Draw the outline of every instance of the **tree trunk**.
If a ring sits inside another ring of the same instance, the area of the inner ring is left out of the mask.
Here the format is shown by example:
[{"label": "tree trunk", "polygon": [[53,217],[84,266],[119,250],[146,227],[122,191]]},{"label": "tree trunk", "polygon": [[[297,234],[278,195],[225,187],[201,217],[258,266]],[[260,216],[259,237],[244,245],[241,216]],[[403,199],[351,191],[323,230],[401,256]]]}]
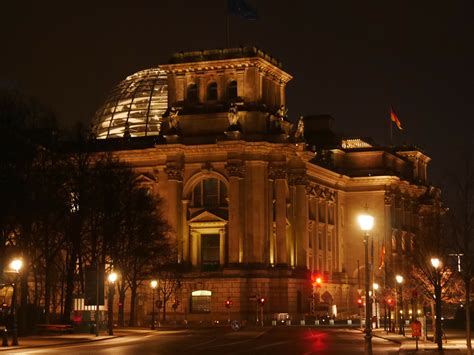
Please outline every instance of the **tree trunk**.
[{"label": "tree trunk", "polygon": [[44,317],[43,321],[45,324],[49,324],[50,319],[50,315],[51,293],[51,275],[49,263],[46,263],[45,274],[45,288],[44,309]]},{"label": "tree trunk", "polygon": [[137,291],[137,287],[134,285],[130,287],[131,293],[130,313],[129,324],[129,326],[135,326],[136,324],[136,305]]},{"label": "tree trunk", "polygon": [[64,303],[64,309],[62,317],[62,323],[69,323],[70,321],[72,311],[73,299],[74,287],[75,265],[76,255],[73,251],[70,255],[66,272],[66,289]]},{"label": "tree trunk", "polygon": [[26,265],[20,277],[20,282],[21,294],[20,301],[21,311],[19,314],[18,324],[19,334],[24,335],[28,333],[30,329],[27,329],[27,317],[28,295],[29,291],[28,282],[29,271]]},{"label": "tree trunk", "polygon": [[165,297],[163,300],[163,313],[162,320],[164,324],[166,321],[166,306],[167,300]]},{"label": "tree trunk", "polygon": [[119,288],[119,298],[118,317],[118,323],[120,327],[124,327],[125,326],[124,313],[124,307],[126,296],[126,290],[122,289],[124,288]]},{"label": "tree trunk", "polygon": [[468,277],[465,281],[465,303],[466,325],[466,339],[467,351],[467,355],[472,355],[471,333],[471,327],[470,306],[470,294],[471,290],[470,277]]}]

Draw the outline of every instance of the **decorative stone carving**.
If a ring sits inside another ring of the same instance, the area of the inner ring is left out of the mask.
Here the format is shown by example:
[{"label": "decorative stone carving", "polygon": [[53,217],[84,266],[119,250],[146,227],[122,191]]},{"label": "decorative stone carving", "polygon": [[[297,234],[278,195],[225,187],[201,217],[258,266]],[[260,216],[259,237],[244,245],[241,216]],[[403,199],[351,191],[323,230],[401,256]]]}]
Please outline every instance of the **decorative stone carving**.
[{"label": "decorative stone carving", "polygon": [[243,178],[245,174],[245,166],[242,161],[230,161],[224,166],[227,170],[229,178],[230,177],[236,177]]},{"label": "decorative stone carving", "polygon": [[304,170],[298,170],[290,172],[288,181],[290,185],[296,185],[294,186],[301,185],[307,185],[308,181],[306,174]]},{"label": "decorative stone carving", "polygon": [[204,175],[207,175],[213,171],[213,167],[211,163],[210,162],[206,162],[202,165],[201,170]]},{"label": "decorative stone carving", "polygon": [[280,121],[284,121],[287,116],[288,109],[287,109],[285,105],[281,105],[277,111],[276,112],[276,118]]},{"label": "decorative stone carving", "polygon": [[175,163],[168,163],[165,169],[164,169],[167,174],[168,178],[168,180],[173,180],[182,181],[183,179],[183,168]]},{"label": "decorative stone carving", "polygon": [[269,174],[269,179],[273,180],[278,179],[286,179],[287,177],[287,170],[284,164],[277,164],[273,163],[269,165],[269,171],[268,176]]},{"label": "decorative stone carving", "polygon": [[386,190],[385,192],[384,199],[385,205],[391,205],[393,201],[393,195],[391,191]]}]

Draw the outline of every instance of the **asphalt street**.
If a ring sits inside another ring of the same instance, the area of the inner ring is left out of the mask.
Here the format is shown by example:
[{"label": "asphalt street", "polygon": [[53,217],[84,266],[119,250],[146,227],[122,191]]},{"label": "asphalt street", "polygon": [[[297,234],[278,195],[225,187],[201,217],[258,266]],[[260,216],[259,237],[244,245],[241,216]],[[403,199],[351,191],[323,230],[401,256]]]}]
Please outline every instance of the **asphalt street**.
[{"label": "asphalt street", "polygon": [[[219,328],[190,330],[146,332],[95,342],[73,345],[15,350],[4,352],[10,354],[51,354],[106,355],[157,354],[161,355],[178,354],[192,355],[209,354],[269,354],[273,355],[284,354],[364,354],[364,343],[363,336],[360,331],[345,329],[319,329],[299,327],[276,327],[261,329],[257,328],[245,329],[235,332],[226,328]],[[379,338],[373,338],[373,354],[398,354],[399,345]]]}]

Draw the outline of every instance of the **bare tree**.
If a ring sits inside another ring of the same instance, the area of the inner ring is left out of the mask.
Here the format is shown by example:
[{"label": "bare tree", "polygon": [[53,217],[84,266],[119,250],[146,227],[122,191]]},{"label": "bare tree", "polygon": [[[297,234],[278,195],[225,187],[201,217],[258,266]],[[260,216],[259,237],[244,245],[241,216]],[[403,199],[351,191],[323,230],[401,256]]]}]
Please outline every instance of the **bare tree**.
[{"label": "bare tree", "polygon": [[458,168],[458,174],[452,177],[452,183],[455,193],[449,213],[450,221],[450,228],[456,243],[456,249],[453,256],[459,258],[458,271],[463,282],[464,286],[464,304],[466,323],[466,334],[467,354],[472,355],[471,330],[471,293],[473,289],[474,273],[474,161],[471,150],[467,150],[462,154],[462,158]]}]

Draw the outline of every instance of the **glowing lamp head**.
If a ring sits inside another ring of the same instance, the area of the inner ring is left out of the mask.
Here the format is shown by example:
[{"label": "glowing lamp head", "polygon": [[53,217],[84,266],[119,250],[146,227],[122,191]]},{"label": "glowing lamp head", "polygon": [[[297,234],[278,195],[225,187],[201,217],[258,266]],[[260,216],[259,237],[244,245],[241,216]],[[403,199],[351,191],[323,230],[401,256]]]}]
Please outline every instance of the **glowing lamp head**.
[{"label": "glowing lamp head", "polygon": [[117,279],[118,277],[117,273],[113,272],[111,272],[108,276],[108,281],[112,283],[114,283]]},{"label": "glowing lamp head", "polygon": [[18,273],[22,267],[23,263],[21,259],[16,258],[11,261],[10,266],[11,269]]},{"label": "glowing lamp head", "polygon": [[380,289],[379,288],[379,284],[378,283],[374,283],[373,285],[373,289],[376,290]]},{"label": "glowing lamp head", "polygon": [[369,231],[372,229],[374,222],[374,217],[370,215],[366,214],[362,215],[359,215],[358,218],[358,222],[361,229],[361,230],[365,231]]},{"label": "glowing lamp head", "polygon": [[156,289],[157,285],[158,287],[158,282],[156,280],[152,280],[150,284],[150,285],[152,289]]},{"label": "glowing lamp head", "polygon": [[397,276],[395,277],[398,284],[401,284],[402,283],[404,279],[403,276],[399,275],[395,275]]},{"label": "glowing lamp head", "polygon": [[436,269],[440,266],[441,263],[439,258],[433,257],[432,259],[431,257],[431,262],[432,266]]}]

